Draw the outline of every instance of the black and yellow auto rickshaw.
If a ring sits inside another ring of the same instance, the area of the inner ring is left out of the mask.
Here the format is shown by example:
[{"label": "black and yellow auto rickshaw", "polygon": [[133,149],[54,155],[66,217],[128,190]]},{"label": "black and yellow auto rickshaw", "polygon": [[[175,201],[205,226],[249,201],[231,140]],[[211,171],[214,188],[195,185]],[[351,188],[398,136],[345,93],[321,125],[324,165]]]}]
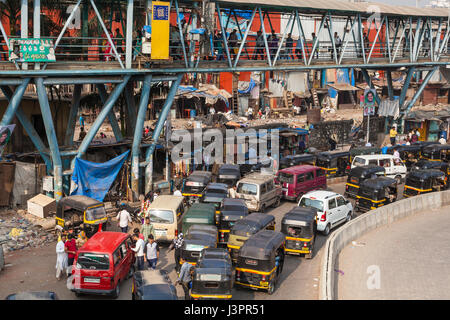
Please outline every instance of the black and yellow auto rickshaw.
[{"label": "black and yellow auto rickshaw", "polygon": [[257,233],[248,239],[239,251],[237,263],[235,270],[235,285],[245,287],[257,290],[260,289],[267,290],[269,294],[273,293],[275,289],[276,283],[283,269],[284,259],[284,254],[285,236],[283,233],[270,230],[262,230]]},{"label": "black and yellow auto rickshaw", "polygon": [[367,147],[363,146],[365,147],[357,147],[349,149],[350,155],[349,163],[352,163],[355,156],[362,155],[366,155],[381,154],[381,148],[375,147]]},{"label": "black and yellow auto rickshaw", "polygon": [[409,169],[420,159],[421,155],[422,146],[412,144],[414,145],[398,145],[391,147],[388,148],[387,151],[388,154],[393,154],[396,149],[399,153],[400,157],[402,161],[406,166]]},{"label": "black and yellow auto rickshaw", "polygon": [[397,181],[398,180],[383,176],[366,180],[361,183],[358,193],[356,197],[356,204],[355,209],[362,212],[365,212],[376,209],[387,204],[395,202],[397,199]]},{"label": "black and yellow auto rickshaw", "polygon": [[341,176],[345,175],[350,166],[350,152],[332,151],[330,152],[322,152],[317,155],[316,166],[326,171],[326,176],[329,177]]},{"label": "black and yellow auto rickshaw", "polygon": [[232,187],[236,185],[237,181],[241,180],[241,175],[240,166],[236,164],[222,164],[219,169],[216,182],[226,184],[228,187]]},{"label": "black and yellow auto rickshaw", "polygon": [[285,250],[286,254],[291,254],[298,255],[303,254],[308,259],[312,258],[314,247],[316,231],[317,231],[317,210],[313,208],[295,207],[285,214],[281,222],[281,231],[286,237]]},{"label": "black and yellow auto rickshaw", "polygon": [[203,197],[205,188],[211,181],[212,177],[212,173],[207,171],[194,171],[183,181],[182,194],[190,204],[201,201],[199,200]]},{"label": "black and yellow auto rickshaw", "polygon": [[275,217],[272,215],[255,212],[241,219],[237,220],[231,229],[229,236],[227,245],[232,261],[236,263],[240,248],[251,236],[264,229],[273,230],[275,229]]},{"label": "black and yellow auto rickshaw", "polygon": [[100,230],[106,230],[107,218],[104,203],[89,197],[81,195],[75,195],[71,196],[65,197],[58,202],[56,214],[55,218],[56,222],[56,229],[60,231],[65,231],[72,227],[75,230],[85,231],[87,237],[89,238]]},{"label": "black and yellow auto rickshaw", "polygon": [[449,185],[450,171],[450,167],[449,163],[440,161],[430,161],[422,159],[415,163],[415,164],[411,169],[411,171],[418,170],[434,169],[442,171],[445,175],[445,188],[448,189]]},{"label": "black and yellow auto rickshaw", "polygon": [[280,170],[283,169],[294,166],[301,165],[305,165],[309,164],[310,165],[314,165],[316,160],[316,156],[312,154],[308,154],[304,153],[306,154],[290,155],[286,156],[280,159],[279,168]]},{"label": "black and yellow auto rickshaw", "polygon": [[432,161],[441,161],[450,162],[450,145],[448,144],[433,144],[427,146],[422,149],[422,154],[421,159]]},{"label": "black and yellow auto rickshaw", "polygon": [[203,203],[209,203],[215,205],[215,220],[217,226],[219,224],[220,214],[220,207],[223,200],[228,197],[228,188],[226,184],[222,183],[210,183],[206,186],[202,200]]},{"label": "black and yellow auto rickshaw", "polygon": [[228,241],[230,231],[236,221],[242,219],[248,215],[248,209],[244,199],[225,198],[222,202],[220,210],[220,215],[218,228],[219,230],[219,245],[226,245]]},{"label": "black and yellow auto rickshaw", "polygon": [[352,198],[356,198],[361,183],[366,180],[371,178],[375,178],[381,175],[385,175],[385,168],[375,165],[368,165],[366,166],[356,167],[350,170],[347,180],[346,185],[346,189],[344,195]]},{"label": "black and yellow auto rickshaw", "polygon": [[228,299],[232,299],[232,289],[233,285],[232,272],[232,264],[226,249],[212,248],[202,249],[202,251],[194,272],[192,282],[191,297],[195,300],[205,300]]},{"label": "black and yellow auto rickshaw", "polygon": [[181,250],[181,258],[182,258],[189,263],[195,266],[197,263],[200,256],[201,251],[206,248],[216,248],[218,236],[216,227],[209,225],[192,225],[186,233],[183,244]]},{"label": "black and yellow auto rickshaw", "polygon": [[415,170],[408,173],[406,177],[403,195],[405,197],[410,197],[426,193],[445,190],[446,186],[446,177],[445,173],[439,170],[433,169],[429,169],[425,170]]}]

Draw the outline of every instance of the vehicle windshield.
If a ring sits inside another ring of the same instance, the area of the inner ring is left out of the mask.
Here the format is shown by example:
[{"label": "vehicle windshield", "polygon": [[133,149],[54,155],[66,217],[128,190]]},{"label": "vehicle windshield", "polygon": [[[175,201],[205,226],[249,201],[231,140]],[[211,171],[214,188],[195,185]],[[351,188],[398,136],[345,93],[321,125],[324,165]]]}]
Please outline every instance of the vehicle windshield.
[{"label": "vehicle windshield", "polygon": [[366,164],[366,160],[363,158],[359,157],[355,157],[353,163],[353,165],[357,167],[360,166],[364,166]]},{"label": "vehicle windshield", "polygon": [[223,169],[219,171],[219,178],[230,179],[235,179],[239,175],[239,171],[233,170],[227,170]]},{"label": "vehicle windshield", "polygon": [[244,211],[243,206],[233,205],[226,205],[223,207],[223,211],[239,212],[243,212]]},{"label": "vehicle windshield", "polygon": [[258,186],[256,184],[244,183],[240,183],[237,188],[237,193],[239,193],[247,195],[257,195]]},{"label": "vehicle windshield", "polygon": [[322,159],[317,159],[316,162],[316,166],[318,167],[322,167],[327,168],[329,164],[329,161]]},{"label": "vehicle windshield", "polygon": [[109,270],[109,256],[106,254],[83,253],[80,253],[78,257],[77,263],[77,267],[80,269],[101,270]]},{"label": "vehicle windshield", "polygon": [[228,190],[226,189],[220,189],[209,188],[206,192],[206,196],[215,197],[226,197],[228,192]]},{"label": "vehicle windshield", "polygon": [[151,222],[155,223],[159,223],[172,224],[174,221],[174,215],[172,211],[168,210],[149,210],[150,223]]},{"label": "vehicle windshield", "polygon": [[227,261],[220,259],[203,259],[200,264],[199,262],[198,268],[230,268],[230,266]]},{"label": "vehicle windshield", "polygon": [[322,212],[323,210],[323,202],[320,200],[312,199],[304,197],[303,197],[300,202],[299,205],[301,207],[309,207],[316,208],[317,210]]},{"label": "vehicle windshield", "polygon": [[[425,183],[421,181],[418,179],[410,177],[407,177],[405,183],[405,185],[415,188],[420,189],[425,189]],[[427,185],[430,185],[430,183],[427,183]]]},{"label": "vehicle windshield", "polygon": [[90,208],[86,210],[86,220],[88,221],[92,221],[101,219],[106,218],[106,212],[104,206],[99,206],[101,207]]},{"label": "vehicle windshield", "polygon": [[293,174],[288,173],[280,172],[278,176],[278,179],[280,182],[292,184],[294,180],[293,177],[294,177]]},{"label": "vehicle windshield", "polygon": [[192,182],[187,181],[183,189],[183,193],[199,194],[202,193],[205,187],[206,186],[200,183]]}]

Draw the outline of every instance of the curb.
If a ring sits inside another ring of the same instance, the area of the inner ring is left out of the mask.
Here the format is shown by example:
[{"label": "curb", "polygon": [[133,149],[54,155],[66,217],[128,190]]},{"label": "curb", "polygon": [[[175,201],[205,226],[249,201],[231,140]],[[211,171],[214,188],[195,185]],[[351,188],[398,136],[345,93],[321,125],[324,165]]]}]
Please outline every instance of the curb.
[{"label": "curb", "polygon": [[368,212],[350,221],[331,234],[327,240],[324,247],[324,253],[322,257],[319,288],[319,300],[336,300],[335,292],[336,276],[334,269],[336,259],[339,255],[340,251],[352,241],[357,239],[366,233],[379,227],[390,224],[405,217],[413,215],[427,209],[437,209],[450,204],[450,190],[439,192],[434,192],[401,200],[383,207]]}]

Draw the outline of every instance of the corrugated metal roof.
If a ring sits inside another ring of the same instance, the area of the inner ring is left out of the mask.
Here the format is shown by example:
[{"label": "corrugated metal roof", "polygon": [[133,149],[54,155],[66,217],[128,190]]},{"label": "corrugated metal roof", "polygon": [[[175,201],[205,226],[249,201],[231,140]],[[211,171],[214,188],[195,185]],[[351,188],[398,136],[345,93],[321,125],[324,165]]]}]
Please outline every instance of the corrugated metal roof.
[{"label": "corrugated metal roof", "polygon": [[409,6],[396,6],[373,2],[362,2],[354,3],[345,1],[335,0],[273,0],[269,1],[265,0],[212,0],[215,2],[226,5],[226,7],[245,7],[250,8],[258,5],[270,8],[272,12],[283,11],[282,8],[287,8],[298,9],[304,13],[329,11],[333,11],[333,15],[352,13],[360,13],[366,16],[370,16],[375,10],[381,14],[401,16],[442,17],[448,17],[449,11],[445,8],[417,8]]}]

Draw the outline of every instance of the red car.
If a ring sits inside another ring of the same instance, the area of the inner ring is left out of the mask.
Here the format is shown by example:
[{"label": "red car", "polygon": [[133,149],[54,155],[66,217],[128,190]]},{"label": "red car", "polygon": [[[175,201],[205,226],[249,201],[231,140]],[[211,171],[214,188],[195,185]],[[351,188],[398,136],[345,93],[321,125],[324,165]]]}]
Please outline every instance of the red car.
[{"label": "red car", "polygon": [[111,295],[116,299],[119,295],[120,290],[119,288],[122,281],[129,278],[133,275],[135,258],[134,252],[130,247],[134,245],[129,234],[118,232],[98,232],[87,241],[77,253],[74,262],[72,273],[73,278],[72,283],[73,287],[71,289],[77,296],[81,294],[94,294]]},{"label": "red car", "polygon": [[327,189],[327,184],[325,171],[318,167],[309,165],[299,165],[279,170],[276,179],[277,183],[281,184],[282,187],[283,197],[288,200],[295,200],[298,202],[302,195],[310,191],[320,189]]}]

